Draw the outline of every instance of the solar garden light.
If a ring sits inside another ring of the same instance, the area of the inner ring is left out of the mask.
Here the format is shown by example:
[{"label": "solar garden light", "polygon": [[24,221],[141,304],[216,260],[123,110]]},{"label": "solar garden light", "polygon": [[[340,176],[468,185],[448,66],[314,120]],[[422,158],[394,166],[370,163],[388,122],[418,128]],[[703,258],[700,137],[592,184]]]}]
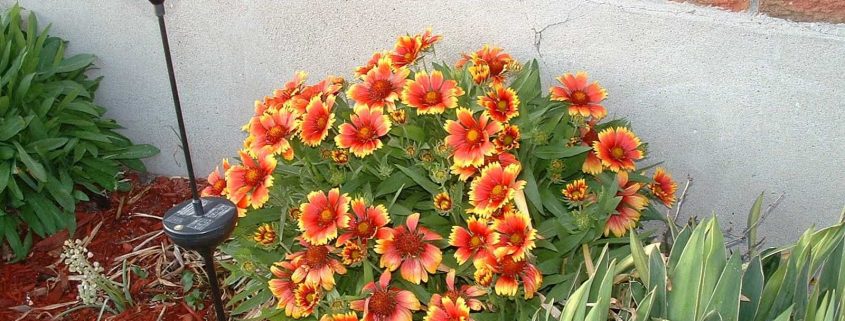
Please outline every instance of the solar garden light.
[{"label": "solar garden light", "polygon": [[216,197],[200,197],[198,191],[190,153],[172,61],[164,18],[165,11],[163,6],[164,0],[149,0],[154,6],[159,25],[169,79],[179,130],[180,137],[188,174],[192,198],[176,205],[165,213],[163,219],[164,233],[177,245],[198,252],[203,258],[211,289],[218,321],[226,320],[221,297],[221,293],[214,267],[213,255],[215,248],[227,238],[233,230],[237,216],[236,206],[230,201],[224,198]]}]

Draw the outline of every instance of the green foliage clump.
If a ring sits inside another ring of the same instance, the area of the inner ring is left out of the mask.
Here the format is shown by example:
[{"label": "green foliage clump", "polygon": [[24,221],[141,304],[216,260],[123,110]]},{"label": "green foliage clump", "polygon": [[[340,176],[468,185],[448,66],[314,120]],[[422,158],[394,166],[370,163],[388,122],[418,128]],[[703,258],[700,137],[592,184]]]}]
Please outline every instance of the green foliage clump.
[{"label": "green foliage clump", "polygon": [[124,167],[140,171],[146,170],[140,159],[155,155],[160,151],[151,145],[136,145],[115,130],[121,128],[114,120],[103,118],[106,109],[94,103],[94,95],[102,78],[89,79],[85,72],[92,68],[95,57],[89,54],[80,54],[65,58],[66,41],[48,34],[49,27],[39,32],[36,18],[32,12],[24,22],[17,4],[0,17],[0,126],[0,224],[0,243],[5,242],[14,250],[17,260],[23,259],[31,246],[33,234],[44,237],[66,228],[72,231],[76,225],[74,213],[77,201],[88,201],[88,192],[101,194],[128,186],[121,179]]}]

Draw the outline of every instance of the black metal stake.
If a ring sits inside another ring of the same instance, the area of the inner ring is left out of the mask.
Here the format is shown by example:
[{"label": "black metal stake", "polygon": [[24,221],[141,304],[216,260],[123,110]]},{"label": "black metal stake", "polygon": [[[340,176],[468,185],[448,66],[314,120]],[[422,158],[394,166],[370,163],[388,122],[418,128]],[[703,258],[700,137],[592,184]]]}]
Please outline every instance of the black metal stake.
[{"label": "black metal stake", "polygon": [[192,201],[195,212],[202,216],[204,212],[200,199],[197,186],[187,137],[175,75],[164,17],[165,11],[163,4],[164,0],[149,0],[155,7],[155,12],[158,19],[159,26],[169,78],[170,86],[178,124],[182,148],[186,164],[192,196]]},{"label": "black metal stake", "polygon": [[214,301],[215,310],[219,321],[225,320],[225,316],[223,304],[221,299],[221,295],[217,277],[214,265],[213,255],[214,249],[205,249],[203,250],[198,250],[198,253],[203,257],[204,263],[210,284]]},{"label": "black metal stake", "polygon": [[214,265],[213,254],[217,246],[225,240],[233,231],[237,217],[237,208],[232,202],[224,198],[216,197],[200,197],[197,186],[181,107],[164,18],[165,11],[163,6],[164,0],[149,0],[154,6],[159,25],[174,106],[178,124],[181,142],[186,164],[192,196],[191,200],[176,205],[165,213],[163,217],[163,226],[165,234],[178,246],[197,251],[203,258],[206,272],[208,277],[218,321],[226,321],[220,289]]}]

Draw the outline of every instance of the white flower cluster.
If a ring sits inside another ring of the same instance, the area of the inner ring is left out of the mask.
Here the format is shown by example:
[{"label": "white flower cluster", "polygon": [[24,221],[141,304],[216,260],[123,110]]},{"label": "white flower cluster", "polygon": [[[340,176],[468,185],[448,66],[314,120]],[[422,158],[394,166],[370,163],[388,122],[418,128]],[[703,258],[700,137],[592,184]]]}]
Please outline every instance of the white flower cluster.
[{"label": "white flower cluster", "polygon": [[104,270],[102,266],[97,262],[90,263],[88,259],[93,257],[93,254],[84,247],[81,240],[77,239],[75,240],[65,240],[63,251],[61,258],[68,267],[69,272],[74,273],[80,276],[80,284],[77,286],[79,298],[83,304],[90,305],[98,305],[102,304],[99,294],[99,289],[96,282],[105,278],[102,274]]}]

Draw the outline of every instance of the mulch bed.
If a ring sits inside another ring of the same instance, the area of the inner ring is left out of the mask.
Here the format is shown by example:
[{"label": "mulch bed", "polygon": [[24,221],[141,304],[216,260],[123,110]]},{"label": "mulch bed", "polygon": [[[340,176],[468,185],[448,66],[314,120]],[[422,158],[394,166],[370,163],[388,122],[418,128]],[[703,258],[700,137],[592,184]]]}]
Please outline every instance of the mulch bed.
[{"label": "mulch bed", "polygon": [[[161,217],[171,206],[191,197],[187,179],[178,178],[156,177],[146,182],[136,174],[127,174],[133,185],[130,191],[113,193],[108,199],[77,204],[76,214],[78,227],[74,238],[83,239],[96,230],[96,234],[87,247],[94,255],[93,259],[103,264],[107,273],[113,266],[121,266],[122,262],[113,262],[115,258],[131,252],[143,242],[148,241],[143,246],[170,245],[165,235],[160,235],[151,240],[143,235],[161,230],[161,221],[154,218],[139,217],[132,214],[142,213]],[[53,236],[35,240],[31,254],[25,261],[12,264],[0,263],[0,320],[6,321],[25,320],[49,320],[74,306],[77,296],[76,282],[68,281],[68,271],[59,258],[68,233],[63,231]],[[119,315],[104,315],[103,320],[151,320],[184,321],[214,319],[210,301],[206,297],[205,310],[194,311],[180,299],[163,302],[150,302],[155,295],[165,293],[178,296],[182,295],[177,276],[175,282],[156,282],[156,271],[149,271],[146,280],[133,276],[130,291],[136,304]],[[57,320],[97,321],[99,309],[85,308],[68,313]]]}]

